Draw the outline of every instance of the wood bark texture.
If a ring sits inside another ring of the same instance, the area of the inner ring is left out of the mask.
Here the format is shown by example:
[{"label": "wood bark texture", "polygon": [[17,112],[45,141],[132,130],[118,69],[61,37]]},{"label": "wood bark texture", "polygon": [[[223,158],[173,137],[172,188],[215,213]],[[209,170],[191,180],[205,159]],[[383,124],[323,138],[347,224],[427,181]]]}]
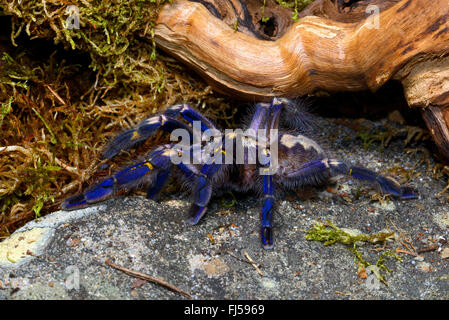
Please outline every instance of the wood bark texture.
[{"label": "wood bark texture", "polygon": [[301,13],[296,23],[291,18],[291,12],[268,0],[262,17],[260,0],[175,0],[160,11],[155,29],[155,37],[159,46],[194,69],[208,81],[217,91],[250,101],[268,100],[275,96],[293,97],[342,91],[377,90],[389,80],[397,80],[402,82],[409,106],[422,108],[423,116],[440,150],[449,160],[449,0],[316,0]]}]

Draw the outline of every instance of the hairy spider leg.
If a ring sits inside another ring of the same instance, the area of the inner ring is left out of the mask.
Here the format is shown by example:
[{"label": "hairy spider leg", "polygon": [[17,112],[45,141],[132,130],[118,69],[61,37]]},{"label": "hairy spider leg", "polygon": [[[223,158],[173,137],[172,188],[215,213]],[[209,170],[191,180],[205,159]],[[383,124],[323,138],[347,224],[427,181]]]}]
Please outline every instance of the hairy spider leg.
[{"label": "hairy spider leg", "polygon": [[[263,130],[266,129],[267,124],[270,114],[271,103],[262,102],[256,104],[256,109],[254,113],[247,131],[255,135],[254,138],[256,138],[259,130]],[[249,163],[249,152],[245,153],[244,152],[243,169],[243,175],[246,179],[247,174],[252,175],[251,173],[254,169],[255,165]],[[236,141],[236,137],[229,137],[235,141]],[[257,146],[255,145],[252,147],[257,148]]]},{"label": "hairy spider leg", "polygon": [[[62,209],[69,210],[85,207],[90,204],[105,200],[113,195],[121,189],[127,190],[139,184],[145,176],[151,173],[165,172],[167,170],[171,167],[170,154],[170,145],[166,145],[157,148],[149,155],[147,160],[128,167],[123,169],[89,189],[83,193],[67,198],[61,205]],[[156,177],[156,179],[156,185],[158,182]]]},{"label": "hairy spider leg", "polygon": [[273,241],[273,235],[272,224],[274,201],[274,188],[273,175],[265,175],[262,177],[263,185],[264,201],[263,206],[261,212],[261,232],[260,230],[262,244],[264,249],[272,249],[274,244]]},{"label": "hairy spider leg", "polygon": [[[211,163],[207,163],[202,165],[199,171],[195,168],[192,172],[196,177],[195,184],[193,190],[193,202],[191,207],[189,211],[187,222],[192,225],[196,225],[205,214],[207,210],[207,206],[211,198],[212,194],[212,180],[214,175],[218,172],[222,165],[223,164]],[[217,152],[221,152],[221,156],[224,157],[224,150],[220,148],[221,149],[216,150]],[[189,169],[188,165],[184,165],[185,170],[186,168],[185,175]]]},{"label": "hairy spider leg", "polygon": [[208,118],[203,115],[198,111],[186,104],[177,104],[179,105],[174,105],[167,108],[164,112],[164,114],[170,117],[175,118],[180,114],[184,119],[193,124],[194,121],[201,121],[201,131],[205,131],[211,129],[216,129],[214,125]]},{"label": "hairy spider leg", "polygon": [[256,104],[256,109],[252,118],[251,122],[249,126],[249,129],[253,130],[256,134],[259,129],[265,128],[266,122],[269,115],[271,104],[262,102],[263,103],[260,103]]},{"label": "hairy spider leg", "polygon": [[278,129],[279,125],[279,121],[281,113],[284,107],[284,104],[287,103],[286,99],[282,98],[274,98],[270,107],[271,119],[269,120],[268,127],[270,131],[274,129]]},{"label": "hairy spider leg", "polygon": [[[210,200],[212,193],[212,186],[211,181],[214,175],[219,171],[221,164],[213,163],[203,164],[199,172],[195,167],[184,167],[188,170],[191,170],[191,175],[196,175],[196,180],[193,192],[193,203],[190,209],[188,219],[187,218],[188,223],[193,225],[197,224],[207,211],[207,206]],[[250,124],[249,128],[256,132],[260,127],[265,125],[269,113],[270,103],[258,103],[256,106],[256,110]],[[223,145],[223,139],[235,139],[235,136],[228,136],[223,137],[222,144],[215,152],[220,152],[222,158],[226,152],[223,149],[219,150]]]},{"label": "hairy spider leg", "polygon": [[132,148],[142,143],[152,135],[156,130],[160,129],[170,133],[175,129],[186,129],[192,140],[192,129],[186,124],[178,120],[162,115],[158,115],[143,121],[135,128],[130,129],[119,134],[107,145],[103,155],[103,159],[111,159],[122,151],[128,151]]},{"label": "hairy spider leg", "polygon": [[[274,245],[273,238],[273,230],[272,225],[274,205],[274,176],[272,172],[270,172],[270,168],[264,168],[263,171],[265,173],[262,177],[264,200],[263,206],[261,212],[261,228],[260,232],[262,244],[264,249],[272,249]],[[267,120],[269,131],[278,129],[280,115],[283,107],[282,104],[282,100],[274,98],[270,110],[270,116]],[[264,166],[270,166],[270,162]]]},{"label": "hairy spider leg", "polygon": [[179,104],[168,107],[163,113],[144,120],[136,127],[123,132],[116,136],[108,145],[103,155],[103,159],[111,159],[122,151],[128,151],[133,147],[142,143],[152,135],[156,130],[161,129],[170,133],[175,129],[179,128],[188,130],[192,143],[193,137],[192,129],[186,124],[176,119],[180,114],[187,122],[192,123],[198,120],[201,124],[201,131],[205,131],[209,129],[215,129],[215,127],[210,120],[205,117],[200,113],[186,104]]},{"label": "hairy spider leg", "polygon": [[[164,170],[160,170],[157,174],[156,178],[152,184],[148,187],[147,194],[147,199],[151,199],[156,200],[160,193],[160,192],[166,184],[170,175],[172,166]],[[177,164],[172,163],[179,168],[186,178],[191,178],[199,174],[199,173],[195,165],[181,162]],[[191,146],[189,150],[191,158],[193,155],[193,148]],[[178,155],[185,150],[175,150],[171,149],[174,151],[178,153]],[[172,145],[173,147],[176,145]]]},{"label": "hairy spider leg", "polygon": [[[222,164],[209,163],[203,164],[199,170],[195,164],[181,162],[176,166],[179,168],[186,178],[195,180],[192,190],[192,204],[188,214],[187,221],[189,224],[193,225],[197,224],[207,211],[207,206],[212,195],[212,187],[211,180],[213,175],[218,171]],[[225,153],[220,144],[215,151],[220,153],[222,157]],[[190,157],[195,157],[195,150],[193,145],[189,149]]]},{"label": "hairy spider leg", "polygon": [[171,169],[161,170],[157,173],[156,178],[153,184],[152,184],[148,187],[147,192],[146,198],[149,199],[156,200],[159,196],[161,191],[166,184],[170,175],[171,171]]},{"label": "hairy spider leg", "polygon": [[403,187],[393,179],[379,174],[366,168],[351,166],[341,161],[337,160],[324,158],[311,161],[304,163],[300,168],[286,173],[286,177],[295,181],[302,185],[312,184],[317,184],[323,177],[332,175],[333,174],[342,174],[349,175],[357,179],[367,181],[373,183],[378,186],[383,193],[390,194],[401,199],[412,199],[417,197],[414,190],[408,187]]},{"label": "hairy spider leg", "polygon": [[412,188],[407,187],[403,187],[396,181],[392,178],[383,176],[375,172],[368,169],[362,167],[350,166],[343,162],[342,161],[330,159],[331,160],[327,160],[328,165],[334,170],[339,173],[349,175],[357,179],[364,180],[373,183],[379,187],[384,194],[390,194],[400,199],[413,199],[417,198],[417,196]]}]

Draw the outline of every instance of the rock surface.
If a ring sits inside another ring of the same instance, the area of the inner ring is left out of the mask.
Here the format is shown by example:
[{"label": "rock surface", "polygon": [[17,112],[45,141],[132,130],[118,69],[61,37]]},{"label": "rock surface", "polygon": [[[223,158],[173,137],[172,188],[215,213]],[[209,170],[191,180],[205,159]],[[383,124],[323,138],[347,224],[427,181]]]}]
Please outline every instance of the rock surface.
[{"label": "rock surface", "polygon": [[[383,152],[379,152],[379,144],[371,144],[366,151],[353,131],[346,127],[330,123],[326,128],[336,156],[380,172],[400,166],[406,169],[415,168],[410,184],[419,190],[420,198],[415,200],[378,202],[370,199],[371,192],[369,186],[356,184],[352,179],[344,178],[326,188],[313,189],[310,197],[303,196],[301,200],[294,195],[278,202],[275,217],[275,249],[267,251],[261,248],[258,232],[260,201],[252,195],[237,195],[237,203],[231,207],[225,207],[219,199],[213,201],[206,216],[199,225],[190,226],[185,223],[185,212],[189,206],[188,198],[171,194],[159,203],[138,196],[118,197],[89,208],[69,212],[59,211],[26,225],[0,244],[0,299],[186,299],[179,294],[156,284],[141,281],[105,264],[106,259],[124,267],[162,279],[190,294],[193,299],[449,299],[449,260],[436,250],[422,253],[417,256],[399,252],[403,262],[387,259],[386,263],[392,272],[385,272],[387,286],[368,273],[366,278],[359,271],[353,254],[343,243],[325,246],[320,242],[305,240],[306,233],[316,222],[330,220],[337,226],[366,233],[374,233],[388,229],[396,233],[402,240],[386,243],[388,250],[409,251],[404,240],[408,238],[416,249],[434,244],[439,237],[447,239],[449,231],[449,204],[445,196],[436,196],[445,186],[445,182],[432,177],[429,165],[421,161],[421,154],[405,155],[403,138],[394,140]],[[375,264],[383,245],[360,244],[359,249],[365,259]],[[257,267],[248,261],[248,257],[254,261]],[[448,246],[443,244],[441,252]]]}]

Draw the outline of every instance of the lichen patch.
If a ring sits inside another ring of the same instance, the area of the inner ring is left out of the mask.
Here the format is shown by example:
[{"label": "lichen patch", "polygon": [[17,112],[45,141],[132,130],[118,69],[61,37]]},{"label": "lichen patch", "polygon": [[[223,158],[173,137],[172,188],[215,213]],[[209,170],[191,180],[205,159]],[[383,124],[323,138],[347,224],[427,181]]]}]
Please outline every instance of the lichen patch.
[{"label": "lichen patch", "polygon": [[45,248],[54,231],[52,228],[35,228],[27,231],[19,232],[14,234],[4,241],[0,243],[0,267],[15,267],[21,265],[27,261],[31,260],[32,257],[40,254],[43,248]]}]

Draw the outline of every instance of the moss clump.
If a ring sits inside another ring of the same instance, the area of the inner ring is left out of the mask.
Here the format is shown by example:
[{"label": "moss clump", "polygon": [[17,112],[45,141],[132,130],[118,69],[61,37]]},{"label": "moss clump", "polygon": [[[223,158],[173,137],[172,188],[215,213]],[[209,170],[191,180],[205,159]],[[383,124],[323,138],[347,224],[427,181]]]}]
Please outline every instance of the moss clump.
[{"label": "moss clump", "polygon": [[45,1],[41,0],[21,1],[13,2],[2,0],[0,4],[5,14],[11,15],[12,19],[11,39],[14,45],[17,38],[24,32],[32,38],[48,39],[56,43],[63,43],[66,48],[88,52],[91,59],[90,68],[98,73],[98,81],[97,86],[106,86],[111,87],[119,81],[126,83],[136,83],[149,86],[153,89],[160,91],[164,81],[163,70],[148,61],[156,59],[156,50],[154,41],[143,44],[138,37],[149,35],[151,40],[153,33],[152,28],[160,8],[167,0],[138,0],[126,1],[116,0],[70,1]]},{"label": "moss clump", "polygon": [[292,14],[292,18],[295,22],[298,21],[299,17],[299,12],[301,11],[311,3],[315,0],[285,0],[287,1],[279,0],[275,0],[277,3],[283,7],[287,8],[292,9],[293,13]]},{"label": "moss clump", "polygon": [[353,245],[359,242],[367,242],[375,244],[376,243],[384,242],[390,239],[395,235],[391,232],[381,232],[374,234],[369,235],[361,233],[357,234],[353,234],[335,226],[332,222],[328,220],[326,224],[318,222],[316,224],[312,229],[307,232],[306,238],[307,240],[318,241],[323,242],[325,246],[339,242],[345,244],[349,244]]},{"label": "moss clump", "polygon": [[[301,11],[314,1],[315,0],[285,0],[287,1],[279,0],[275,0],[276,3],[285,8],[291,9],[292,11],[292,18],[295,22],[299,20],[299,12]],[[261,13],[262,19],[261,17],[262,22],[266,23],[269,19],[269,18],[265,16],[266,0],[263,0],[263,4],[261,8]]]},{"label": "moss clump", "polygon": [[414,126],[406,126],[396,127],[389,124],[385,123],[381,129],[377,128],[371,128],[363,130],[357,132],[357,136],[363,141],[363,147],[366,151],[373,143],[381,143],[381,152],[385,149],[394,138],[399,137],[403,137],[405,145],[408,145],[413,142],[418,142],[427,140],[429,137],[427,130]]},{"label": "moss clump", "polygon": [[396,254],[387,250],[384,251],[379,257],[374,265],[364,259],[362,254],[357,249],[357,243],[361,242],[365,242],[373,244],[383,243],[394,238],[394,232],[381,232],[373,234],[354,233],[346,231],[336,226],[330,221],[328,219],[327,224],[318,221],[311,229],[307,231],[306,238],[307,240],[323,242],[327,246],[338,242],[344,244],[349,245],[348,248],[354,255],[356,263],[364,268],[369,267],[378,279],[380,281],[386,285],[388,285],[382,272],[383,271],[391,272],[391,270],[386,266],[385,261],[387,257],[393,257],[399,261],[403,260]]},{"label": "moss clump", "polygon": [[[63,199],[73,193],[78,192],[83,188],[123,165],[120,160],[111,164],[111,171],[96,171],[101,151],[108,139],[122,129],[136,124],[151,113],[176,102],[188,102],[201,109],[208,105],[205,114],[214,119],[230,118],[232,114],[228,104],[221,98],[213,96],[211,89],[199,80],[192,77],[172,61],[161,59],[159,63],[166,68],[167,74],[164,80],[164,88],[158,93],[135,86],[126,87],[118,84],[112,88],[106,87],[95,88],[97,74],[83,64],[83,57],[79,62],[70,64],[66,62],[64,50],[57,50],[48,57],[40,59],[36,58],[33,47],[29,50],[22,46],[19,48],[10,48],[9,53],[3,56],[0,80],[0,237],[4,237],[28,221],[44,213],[56,210]],[[129,162],[136,157],[133,154],[125,159]],[[147,151],[144,145],[141,151]]]},{"label": "moss clump", "polygon": [[[70,194],[77,192],[121,166],[123,161],[111,164],[111,171],[97,171],[99,156],[103,146],[109,138],[124,128],[134,125],[149,115],[175,103],[186,102],[202,110],[208,117],[232,123],[235,110],[222,98],[214,95],[210,87],[171,58],[157,53],[154,42],[141,40],[143,34],[152,35],[154,22],[160,7],[166,1],[53,1],[0,1],[0,22],[3,32],[0,36],[0,199],[0,239],[6,237],[17,228],[33,218],[58,209],[60,202]],[[71,5],[77,6],[79,15],[79,29],[66,27],[71,12],[66,9]],[[131,154],[127,162],[133,159]]]}]

